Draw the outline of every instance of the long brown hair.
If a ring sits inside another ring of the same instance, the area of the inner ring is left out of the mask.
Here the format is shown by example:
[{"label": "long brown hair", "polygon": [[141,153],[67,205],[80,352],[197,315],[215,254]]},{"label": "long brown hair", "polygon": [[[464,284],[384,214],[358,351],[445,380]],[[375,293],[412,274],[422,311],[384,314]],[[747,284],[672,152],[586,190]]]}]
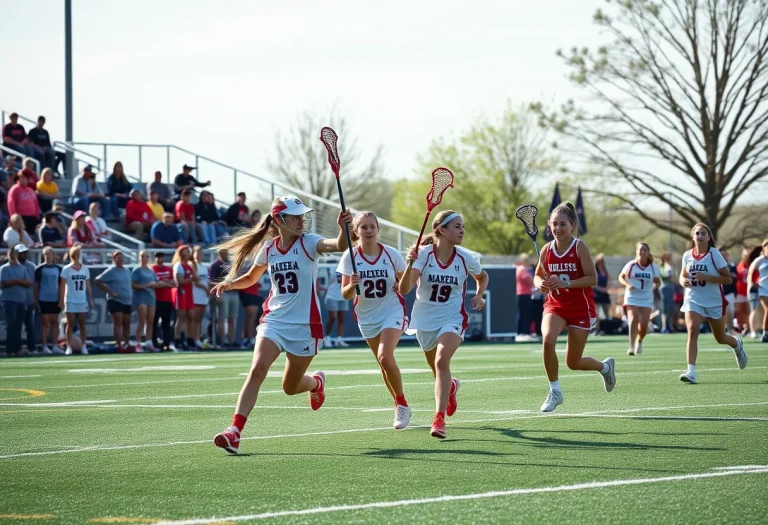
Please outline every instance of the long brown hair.
[{"label": "long brown hair", "polygon": [[578,237],[580,228],[580,225],[577,213],[574,205],[570,201],[565,201],[553,209],[550,215],[550,220],[558,214],[562,214],[566,216],[569,222],[573,225],[572,232],[572,237]]},{"label": "long brown hair", "polygon": [[353,219],[350,228],[350,235],[353,242],[357,242],[361,240],[356,233],[356,230],[363,218],[372,217],[376,223],[377,229],[380,229],[378,219],[374,212],[370,211],[361,211],[356,214]]},{"label": "long brown hair", "polygon": [[707,232],[709,237],[708,248],[715,248],[715,240],[711,230],[707,224],[701,223],[697,223],[692,227],[691,234],[691,239],[690,248],[693,249],[695,248],[695,241],[693,238],[695,230],[699,227],[705,228]]},{"label": "long brown hair", "polygon": [[[446,218],[452,214],[457,213],[453,210],[443,210],[436,215],[432,222],[432,231],[423,236],[419,246],[423,246],[435,244],[437,237],[442,236],[441,225]],[[416,248],[415,244],[408,249]]]},{"label": "long brown hair", "polygon": [[648,251],[648,264],[652,264],[654,261],[654,257],[651,252],[649,244],[645,242],[638,242],[636,245],[636,249],[641,246],[644,246]]},{"label": "long brown hair", "polygon": [[[183,244],[178,247],[173,256],[171,263],[172,268],[176,263],[181,262],[181,258],[180,254],[185,250],[190,251],[190,261],[192,256],[191,251],[189,245]],[[189,260],[187,263],[189,264]]]}]

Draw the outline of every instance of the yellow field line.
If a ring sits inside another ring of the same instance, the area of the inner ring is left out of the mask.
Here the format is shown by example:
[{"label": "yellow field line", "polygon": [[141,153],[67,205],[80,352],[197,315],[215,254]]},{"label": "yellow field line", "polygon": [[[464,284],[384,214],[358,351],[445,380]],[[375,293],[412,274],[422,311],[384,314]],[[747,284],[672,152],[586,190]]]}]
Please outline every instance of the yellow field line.
[{"label": "yellow field line", "polygon": [[0,391],[9,392],[24,392],[28,394],[26,397],[14,398],[0,398],[0,401],[16,401],[20,399],[32,398],[39,397],[46,395],[46,392],[38,390],[23,389],[5,388],[0,388]]},{"label": "yellow field line", "polygon": [[[157,523],[163,521],[162,519],[135,517],[100,517],[96,518],[92,518],[87,522],[91,523],[127,523],[150,524]],[[231,521],[220,521],[211,523],[210,525],[235,525],[235,522]]]}]

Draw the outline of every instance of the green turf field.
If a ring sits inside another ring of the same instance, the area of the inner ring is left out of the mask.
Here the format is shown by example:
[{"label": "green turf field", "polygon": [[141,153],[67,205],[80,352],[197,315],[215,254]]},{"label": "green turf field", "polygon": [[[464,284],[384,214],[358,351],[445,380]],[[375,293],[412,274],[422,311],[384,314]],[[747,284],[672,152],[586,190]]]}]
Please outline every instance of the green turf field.
[{"label": "green turf field", "polygon": [[251,359],[247,352],[10,359],[0,361],[0,424],[3,448],[0,452],[0,523],[50,524],[59,523],[515,523],[767,523],[768,514],[768,345],[747,341],[749,366],[740,371],[730,350],[717,347],[710,335],[702,336],[697,385],[684,385],[677,378],[685,363],[683,336],[649,336],[640,357],[625,356],[625,338],[606,337],[590,340],[587,353],[599,358],[616,357],[617,388],[605,394],[600,375],[567,371],[561,354],[561,382],[566,400],[554,416],[537,412],[548,390],[537,344],[463,346],[453,360],[453,371],[462,381],[457,415],[447,420],[448,439],[440,441],[428,436],[433,412],[433,382],[420,351],[412,346],[401,348],[397,355],[414,415],[408,430],[392,431],[392,404],[368,349],[324,351],[314,363],[327,374],[327,401],[319,412],[310,411],[306,394],[289,398],[280,391],[281,360],[273,369],[243,435],[241,455],[233,458],[211,444],[212,435],[230,425],[234,403]]}]

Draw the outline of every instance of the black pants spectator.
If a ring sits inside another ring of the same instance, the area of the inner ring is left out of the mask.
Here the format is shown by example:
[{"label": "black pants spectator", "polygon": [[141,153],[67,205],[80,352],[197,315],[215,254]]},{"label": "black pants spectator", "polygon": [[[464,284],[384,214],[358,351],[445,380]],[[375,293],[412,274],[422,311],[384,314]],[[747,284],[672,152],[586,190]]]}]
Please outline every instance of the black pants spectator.
[{"label": "black pants spectator", "polygon": [[38,201],[40,208],[41,212],[43,215],[52,209],[52,200],[38,195]]},{"label": "black pants spectator", "polygon": [[26,331],[27,339],[27,346],[30,352],[34,351],[36,339],[35,335],[38,329],[37,324],[35,321],[36,315],[36,310],[34,305],[27,305],[24,318],[24,327]]},{"label": "black pants spectator", "polygon": [[12,301],[4,301],[3,306],[6,323],[6,350],[8,354],[18,354],[21,349],[21,333],[25,318],[26,308],[26,304]]},{"label": "black pants spectator", "polygon": [[172,342],[171,325],[171,318],[173,310],[173,302],[157,301],[153,326],[153,346],[159,349],[158,336],[159,332],[158,328],[158,324],[161,318],[162,320],[162,331],[163,344],[166,348]]},{"label": "black pants spectator", "polygon": [[37,226],[40,222],[40,218],[35,216],[22,216],[23,221],[24,223],[25,229],[30,235],[34,240],[35,236],[35,230]]},{"label": "black pants spectator", "polygon": [[532,316],[532,320],[534,324],[534,329],[537,336],[541,336],[542,334],[541,328],[542,324],[544,303],[544,299],[543,298],[539,299],[533,299],[531,308]]},{"label": "black pants spectator", "polygon": [[532,304],[533,302],[530,294],[525,295],[517,295],[517,332],[518,336],[523,335],[528,335],[531,333],[532,311]]}]

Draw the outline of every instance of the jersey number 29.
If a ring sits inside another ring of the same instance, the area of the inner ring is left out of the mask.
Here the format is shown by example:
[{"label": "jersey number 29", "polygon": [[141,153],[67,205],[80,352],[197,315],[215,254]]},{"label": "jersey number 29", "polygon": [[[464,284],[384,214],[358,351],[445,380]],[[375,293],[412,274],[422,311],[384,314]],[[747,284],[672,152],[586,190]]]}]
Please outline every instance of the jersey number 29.
[{"label": "jersey number 29", "polygon": [[381,298],[385,297],[387,290],[387,285],[386,280],[382,279],[377,280],[368,280],[364,281],[364,286],[365,290],[364,295],[367,299]]}]

